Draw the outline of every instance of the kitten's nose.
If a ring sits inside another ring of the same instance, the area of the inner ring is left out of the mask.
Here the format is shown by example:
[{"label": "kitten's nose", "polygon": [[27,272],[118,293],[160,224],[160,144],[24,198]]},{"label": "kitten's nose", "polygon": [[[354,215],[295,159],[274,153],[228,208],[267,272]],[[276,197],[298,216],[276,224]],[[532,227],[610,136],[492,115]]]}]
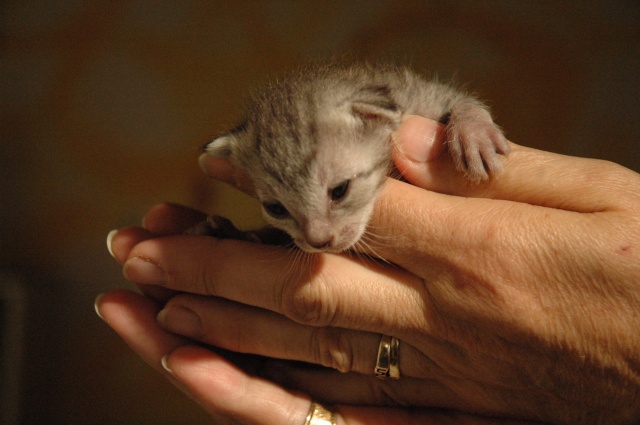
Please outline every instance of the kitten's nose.
[{"label": "kitten's nose", "polygon": [[319,241],[311,240],[307,240],[307,243],[312,247],[316,249],[323,249],[329,247],[330,247],[333,242],[333,236],[332,236],[328,239],[321,240]]},{"label": "kitten's nose", "polygon": [[325,217],[314,217],[308,220],[303,226],[304,238],[307,245],[316,250],[322,250],[327,248],[334,244],[334,234],[328,221]]}]

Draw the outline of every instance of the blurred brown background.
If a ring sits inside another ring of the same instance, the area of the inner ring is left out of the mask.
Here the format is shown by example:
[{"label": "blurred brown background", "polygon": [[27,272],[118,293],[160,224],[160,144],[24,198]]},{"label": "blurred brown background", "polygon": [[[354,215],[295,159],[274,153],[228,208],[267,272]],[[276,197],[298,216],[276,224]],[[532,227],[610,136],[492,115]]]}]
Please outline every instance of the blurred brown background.
[{"label": "blurred brown background", "polygon": [[391,60],[446,79],[453,77],[490,102],[498,122],[514,142],[571,155],[605,158],[640,171],[640,4],[636,1],[281,1],[136,1],[6,0],[0,4],[0,181],[0,293],[5,299],[0,309],[6,320],[3,329],[2,422],[32,424],[120,423],[139,424],[208,423],[200,409],[134,356],[93,311],[94,296],[113,287],[128,286],[104,245],[110,229],[136,223],[153,203],[169,200],[221,213],[246,226],[259,222],[257,208],[243,197],[204,178],[196,165],[199,145],[234,123],[247,88],[308,58],[354,57]]}]

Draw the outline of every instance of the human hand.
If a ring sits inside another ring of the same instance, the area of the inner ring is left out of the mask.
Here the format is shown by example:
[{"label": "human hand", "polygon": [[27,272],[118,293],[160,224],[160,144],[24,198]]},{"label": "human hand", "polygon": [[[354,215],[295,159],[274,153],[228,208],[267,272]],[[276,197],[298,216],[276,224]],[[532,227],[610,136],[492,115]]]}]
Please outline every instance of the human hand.
[{"label": "human hand", "polygon": [[[486,415],[568,422],[582,418],[589,423],[606,417],[611,423],[637,418],[638,360],[638,326],[637,251],[638,219],[634,217],[640,184],[636,173],[599,161],[563,157],[515,146],[503,176],[485,185],[466,185],[443,155],[434,154],[427,163],[408,161],[406,155],[396,154],[396,164],[410,182],[450,195],[435,194],[391,179],[378,203],[371,227],[382,242],[374,251],[404,269],[355,257],[321,255],[291,264],[297,258],[281,248],[187,236],[148,238],[180,232],[176,220],[196,213],[170,206],[157,207],[147,215],[146,229],[126,229],[113,236],[112,249],[131,281],[217,297],[179,296],[169,302],[159,317],[165,328],[231,351],[255,353],[281,359],[302,360],[356,373],[344,374],[270,360],[261,373],[281,385],[259,380],[263,398],[299,414],[288,423],[302,424],[309,400],[295,392],[277,399],[277,389],[296,388],[320,400],[335,403],[437,407]],[[220,414],[221,397],[211,383],[215,376],[197,382],[192,379],[205,357],[219,367],[218,357],[201,349],[162,346],[175,377],[213,413]],[[402,378],[394,383],[371,377],[380,333],[394,335],[402,341],[400,360]],[[399,423],[430,411],[368,408],[376,418]],[[408,121],[396,138],[398,144],[424,121]],[[367,412],[339,406],[340,420],[357,420],[347,412]],[[197,327],[188,329],[185,312],[195,313]],[[163,266],[161,276],[152,276],[150,264]],[[246,411],[250,398],[238,398],[236,404]],[[114,304],[111,298],[102,298],[100,311]],[[128,328],[111,323],[127,340]],[[259,416],[240,420],[257,424]],[[155,327],[156,334],[175,338]],[[157,365],[158,355],[145,357]],[[133,337],[128,342],[143,351]]]},{"label": "human hand", "polygon": [[[308,368],[295,363],[220,351],[215,348],[204,348],[190,340],[167,331],[160,326],[157,320],[162,304],[149,297],[121,289],[99,296],[96,302],[96,311],[125,341],[144,361],[168,378],[173,384],[195,400],[211,415],[216,424],[285,424],[304,425],[311,401],[306,393],[283,387],[288,379],[317,379],[313,386],[335,385],[336,377],[324,378],[325,372]],[[483,417],[458,411],[444,411],[439,409],[340,405],[335,405],[336,425],[417,424],[442,425],[446,424],[473,425],[526,425],[534,422]],[[180,211],[181,207],[167,205],[156,207],[151,213],[173,215],[183,213],[190,215],[192,211]],[[117,244],[122,248],[135,237],[131,229],[125,229]]]}]

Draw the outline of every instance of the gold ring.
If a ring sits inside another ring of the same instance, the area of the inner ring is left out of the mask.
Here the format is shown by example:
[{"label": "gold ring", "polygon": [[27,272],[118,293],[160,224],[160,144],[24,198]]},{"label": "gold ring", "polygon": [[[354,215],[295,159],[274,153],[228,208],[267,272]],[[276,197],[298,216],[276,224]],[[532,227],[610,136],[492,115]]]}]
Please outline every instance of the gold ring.
[{"label": "gold ring", "polygon": [[304,425],[336,425],[335,414],[320,404],[312,401],[311,406]]},{"label": "gold ring", "polygon": [[378,350],[376,366],[374,370],[375,376],[381,379],[389,377],[393,379],[397,379],[400,377],[399,366],[399,340],[394,337],[382,334]]}]

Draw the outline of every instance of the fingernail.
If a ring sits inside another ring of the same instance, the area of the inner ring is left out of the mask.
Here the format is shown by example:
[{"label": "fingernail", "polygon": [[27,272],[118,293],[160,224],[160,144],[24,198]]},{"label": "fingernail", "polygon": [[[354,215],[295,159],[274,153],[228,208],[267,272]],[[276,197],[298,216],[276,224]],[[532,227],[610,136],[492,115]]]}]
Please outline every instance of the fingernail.
[{"label": "fingernail", "polygon": [[123,267],[123,273],[126,278],[131,281],[139,284],[154,285],[165,285],[168,279],[166,272],[153,261],[139,257],[133,257],[126,262]]},{"label": "fingernail", "polygon": [[112,242],[114,235],[119,231],[117,230],[111,230],[108,234],[106,242],[108,250],[108,251],[113,258],[115,258],[112,248]]},{"label": "fingernail", "polygon": [[104,294],[99,294],[96,298],[94,302],[94,308],[97,315],[104,321],[105,321],[104,317],[101,314],[99,310],[99,306],[101,301],[104,296]]},{"label": "fingernail", "polygon": [[425,119],[410,119],[403,123],[399,130],[392,134],[392,140],[399,152],[411,161],[418,162],[428,162],[433,156],[433,148],[438,132],[441,128],[436,121]]},{"label": "fingernail", "polygon": [[167,354],[168,355],[164,355],[161,360],[161,364],[164,370],[171,374],[173,374],[173,370],[169,367],[168,362],[169,355]]},{"label": "fingernail", "polygon": [[198,164],[201,170],[205,173],[209,172],[206,164],[208,158],[210,158],[210,156],[206,153],[204,153],[200,155],[198,159]]},{"label": "fingernail", "polygon": [[169,331],[183,336],[196,337],[201,333],[202,324],[199,316],[191,310],[180,306],[169,306],[160,311],[157,316],[157,320],[162,327]]}]

